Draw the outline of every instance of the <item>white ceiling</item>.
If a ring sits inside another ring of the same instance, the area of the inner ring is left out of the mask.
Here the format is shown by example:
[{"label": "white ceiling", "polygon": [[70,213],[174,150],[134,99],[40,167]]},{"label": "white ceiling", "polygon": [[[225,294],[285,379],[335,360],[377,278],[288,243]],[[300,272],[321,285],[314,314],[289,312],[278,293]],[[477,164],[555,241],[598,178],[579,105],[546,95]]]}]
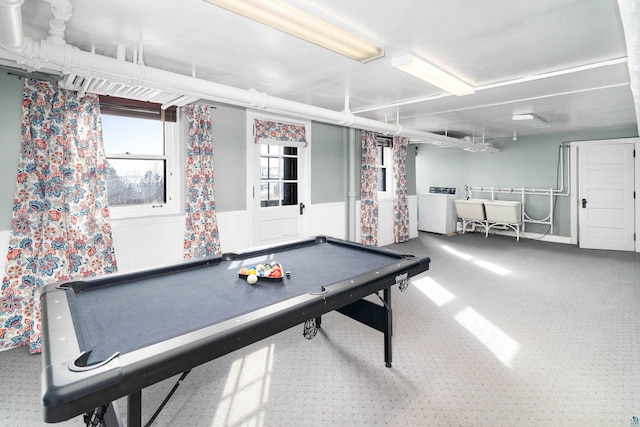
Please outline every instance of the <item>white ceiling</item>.
[{"label": "white ceiling", "polygon": [[[273,96],[337,111],[344,110],[346,96],[350,108],[356,115],[381,121],[398,122],[404,127],[461,137],[467,135],[488,140],[519,135],[548,134],[598,128],[611,129],[637,126],[627,62],[494,88],[481,89],[485,86],[627,57],[625,39],[616,0],[399,0],[393,1],[291,0],[287,2],[384,48],[386,56],[363,64],[211,5],[203,0],[74,0],[72,16],[66,24],[65,40],[85,51],[94,49],[97,54],[115,57],[117,44],[123,44],[131,50],[143,47],[145,65],[207,80],[243,89],[253,88]],[[391,68],[391,58],[411,51],[478,87],[475,94],[462,97],[447,96],[436,99],[444,91]],[[46,38],[51,16],[50,5],[38,0],[26,0],[22,8],[24,34],[37,41]],[[549,123],[548,127],[536,127],[511,121],[512,113],[534,113]]]}]

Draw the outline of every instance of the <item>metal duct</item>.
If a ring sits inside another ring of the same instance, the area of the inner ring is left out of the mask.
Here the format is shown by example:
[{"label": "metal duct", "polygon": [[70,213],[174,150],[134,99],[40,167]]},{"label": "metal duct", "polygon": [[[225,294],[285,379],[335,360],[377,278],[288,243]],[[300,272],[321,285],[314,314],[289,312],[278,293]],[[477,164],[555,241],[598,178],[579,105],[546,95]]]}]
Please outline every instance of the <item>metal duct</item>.
[{"label": "metal duct", "polygon": [[627,50],[627,62],[629,70],[630,80],[630,85],[635,105],[637,125],[639,136],[640,134],[640,0],[618,0],[619,9],[625,35]]}]

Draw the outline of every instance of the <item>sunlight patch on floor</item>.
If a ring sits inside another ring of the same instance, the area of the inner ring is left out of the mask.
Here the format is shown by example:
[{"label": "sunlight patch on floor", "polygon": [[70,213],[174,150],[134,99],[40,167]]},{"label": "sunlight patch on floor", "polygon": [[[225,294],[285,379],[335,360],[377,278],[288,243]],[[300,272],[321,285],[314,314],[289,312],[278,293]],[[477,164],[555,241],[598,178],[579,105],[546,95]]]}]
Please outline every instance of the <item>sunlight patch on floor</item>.
[{"label": "sunlight patch on floor", "polygon": [[[510,273],[510,270],[493,263],[479,259],[476,259],[473,263],[483,268],[500,275],[504,276]],[[461,252],[446,245],[440,246],[446,251],[464,260],[469,261],[473,260],[475,257],[469,254]]]},{"label": "sunlight patch on floor", "polygon": [[473,256],[456,250],[446,245],[443,245],[442,248],[446,251],[465,260],[470,260],[474,258]]},{"label": "sunlight patch on floor", "polygon": [[484,345],[506,366],[511,368],[514,357],[516,356],[520,349],[520,344],[473,309],[469,307],[464,307],[454,318]]},{"label": "sunlight patch on floor", "polygon": [[435,303],[439,307],[443,306],[456,298],[455,296],[430,277],[424,277],[413,282],[413,286],[414,286],[425,295]]},{"label": "sunlight patch on floor", "polygon": [[271,344],[233,362],[215,415],[213,425],[263,425],[266,411],[265,405],[268,401],[275,349],[275,344]]},{"label": "sunlight patch on floor", "polygon": [[481,260],[477,260],[473,263],[483,268],[493,272],[502,276],[504,276],[510,273],[510,271],[509,270],[497,265],[496,264]]}]

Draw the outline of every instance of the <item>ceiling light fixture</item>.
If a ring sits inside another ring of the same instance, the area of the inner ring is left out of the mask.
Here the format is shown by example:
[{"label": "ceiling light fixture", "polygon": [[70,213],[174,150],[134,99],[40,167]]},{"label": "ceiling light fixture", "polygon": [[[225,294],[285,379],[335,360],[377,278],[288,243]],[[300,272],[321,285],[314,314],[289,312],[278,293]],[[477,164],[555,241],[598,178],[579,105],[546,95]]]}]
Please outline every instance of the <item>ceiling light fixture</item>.
[{"label": "ceiling light fixture", "polygon": [[458,96],[473,94],[476,91],[474,87],[443,70],[412,54],[405,54],[392,59],[392,65],[393,67]]},{"label": "ceiling light fixture", "polygon": [[515,114],[512,116],[512,120],[515,121],[521,121],[533,123],[543,126],[548,126],[548,122],[547,122],[539,117],[531,113],[526,113],[524,114]]},{"label": "ceiling light fixture", "polygon": [[271,27],[358,61],[365,62],[384,56],[384,49],[362,39],[280,0],[205,0],[210,3]]}]

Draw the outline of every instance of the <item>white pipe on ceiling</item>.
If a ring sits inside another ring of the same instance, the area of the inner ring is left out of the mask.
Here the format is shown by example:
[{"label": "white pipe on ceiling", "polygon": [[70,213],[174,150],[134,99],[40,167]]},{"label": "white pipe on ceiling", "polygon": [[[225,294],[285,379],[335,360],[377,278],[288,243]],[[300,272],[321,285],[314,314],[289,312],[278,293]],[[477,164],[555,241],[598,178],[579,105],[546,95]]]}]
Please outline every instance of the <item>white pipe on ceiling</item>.
[{"label": "white pipe on ceiling", "polygon": [[64,44],[64,34],[66,27],[66,21],[70,19],[72,14],[72,6],[69,0],[41,0],[50,5],[51,10],[53,17],[49,22],[49,31],[48,40],[54,43]]},{"label": "white pipe on ceiling", "polygon": [[630,80],[630,86],[634,100],[636,113],[637,127],[640,135],[640,0],[618,0],[619,9],[627,46],[627,62],[629,70]]},{"label": "white pipe on ceiling", "polygon": [[25,42],[24,38],[21,14],[21,7],[25,0],[0,0],[0,46],[11,51],[18,52],[24,49]]},{"label": "white pipe on ceiling", "polygon": [[[340,112],[267,95],[254,89],[246,90],[220,84],[159,69],[83,51],[62,41],[57,37],[38,42],[27,40],[22,49],[10,49],[7,53],[0,49],[0,58],[13,60],[27,70],[53,71],[84,78],[89,82],[95,80],[104,80],[130,88],[142,87],[182,96],[240,106],[277,112],[292,116],[359,129],[366,129],[386,134],[395,134],[432,144],[463,149],[474,152],[496,152],[500,150],[488,144],[477,144],[446,136],[418,130],[404,128],[397,124],[391,124],[356,116],[346,108]],[[22,34],[22,20],[14,16],[23,0],[18,0],[17,8],[12,0],[0,0],[0,4],[12,4],[12,8],[0,8],[0,12],[7,12],[8,16],[3,13],[0,22],[9,26],[0,35],[0,44],[4,45],[8,40],[14,44],[21,42],[18,33]],[[61,5],[68,4],[68,0],[57,0]],[[83,84],[84,91],[89,88]]]}]

